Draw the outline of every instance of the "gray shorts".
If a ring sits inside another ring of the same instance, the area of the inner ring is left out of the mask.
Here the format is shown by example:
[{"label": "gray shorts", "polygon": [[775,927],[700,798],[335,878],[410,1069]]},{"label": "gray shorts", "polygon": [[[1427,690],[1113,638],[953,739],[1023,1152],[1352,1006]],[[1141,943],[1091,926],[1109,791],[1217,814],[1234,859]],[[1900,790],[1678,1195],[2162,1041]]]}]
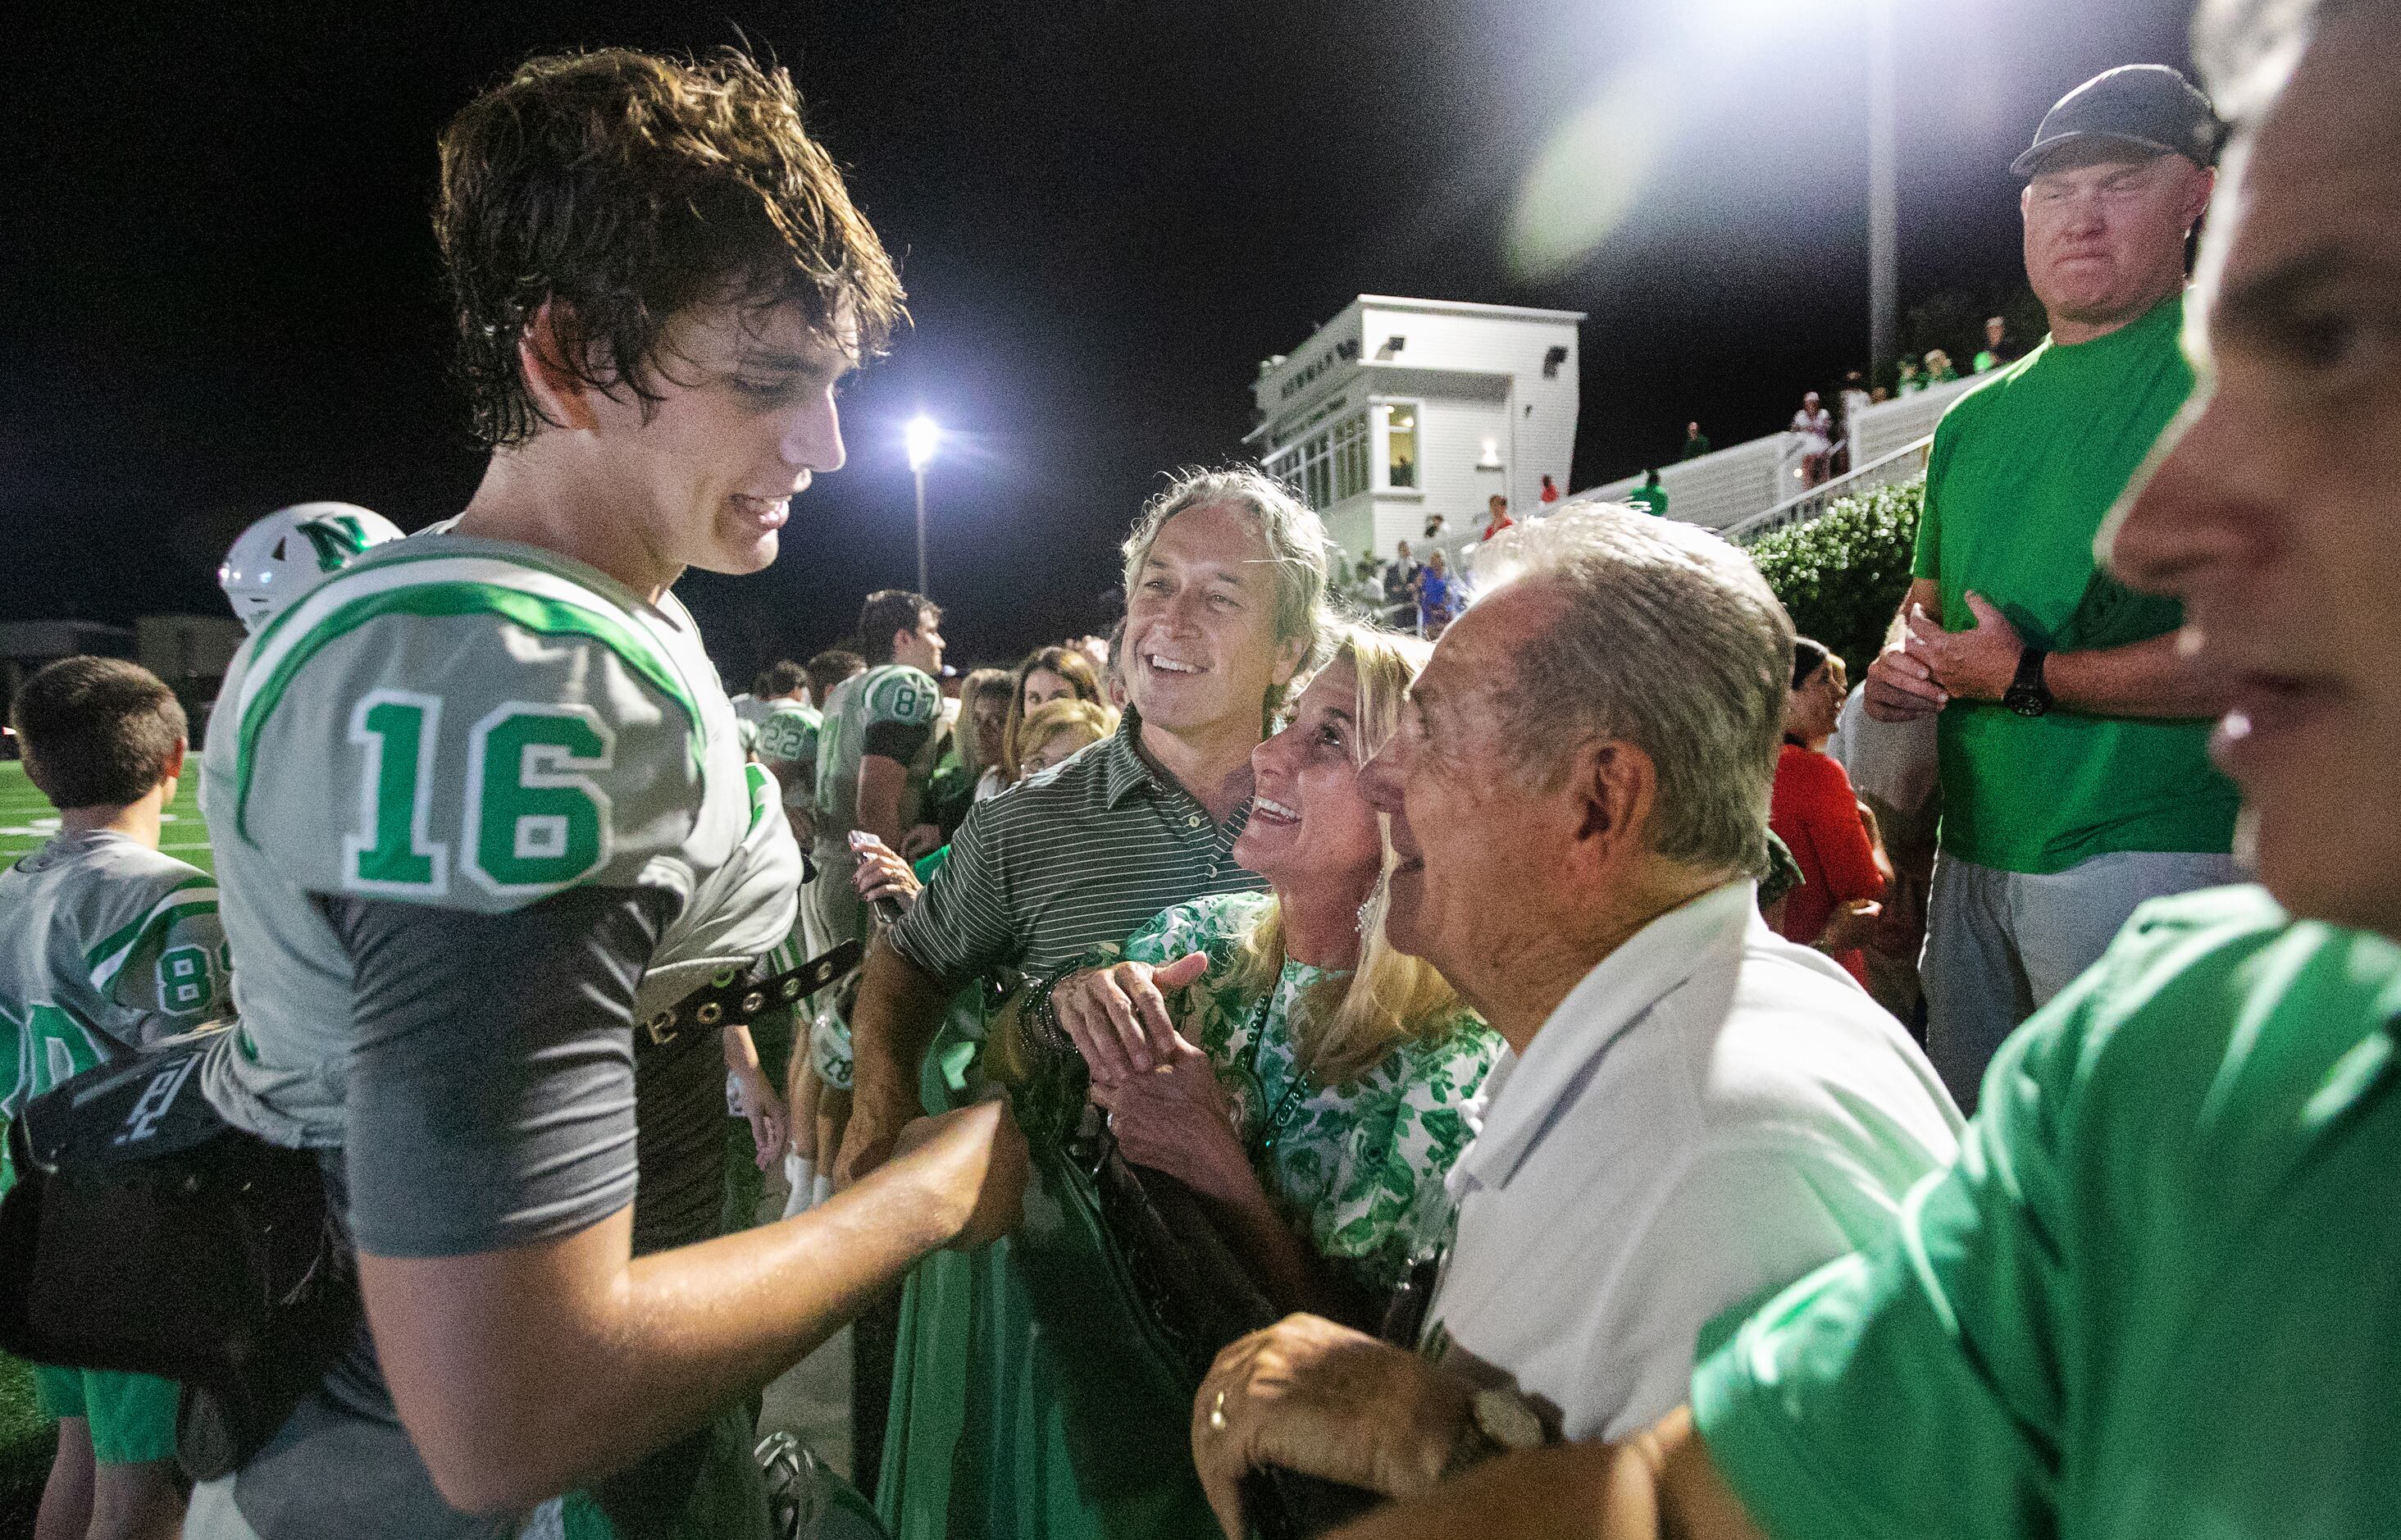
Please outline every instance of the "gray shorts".
[{"label": "gray shorts", "polygon": [[2099,958],[2135,908],[2149,899],[2244,880],[2231,854],[2124,852],[2101,855],[2057,873],[2029,874],[1985,868],[1941,852],[1934,863],[1920,973],[1928,1008],[1928,1053],[1963,1112],[1973,1113],[1983,1071],[2008,1034]]}]

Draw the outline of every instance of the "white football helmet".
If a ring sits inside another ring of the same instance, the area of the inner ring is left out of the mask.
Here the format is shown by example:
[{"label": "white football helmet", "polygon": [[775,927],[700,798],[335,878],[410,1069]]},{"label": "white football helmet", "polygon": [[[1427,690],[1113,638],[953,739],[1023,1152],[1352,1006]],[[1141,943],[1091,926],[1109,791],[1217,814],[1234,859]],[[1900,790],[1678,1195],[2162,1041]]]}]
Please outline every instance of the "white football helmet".
[{"label": "white football helmet", "polygon": [[291,505],[257,519],[236,539],[219,571],[218,579],[235,612],[253,635],[258,632],[296,598],[371,547],[402,537],[402,531],[389,520],[366,508],[335,501]]}]

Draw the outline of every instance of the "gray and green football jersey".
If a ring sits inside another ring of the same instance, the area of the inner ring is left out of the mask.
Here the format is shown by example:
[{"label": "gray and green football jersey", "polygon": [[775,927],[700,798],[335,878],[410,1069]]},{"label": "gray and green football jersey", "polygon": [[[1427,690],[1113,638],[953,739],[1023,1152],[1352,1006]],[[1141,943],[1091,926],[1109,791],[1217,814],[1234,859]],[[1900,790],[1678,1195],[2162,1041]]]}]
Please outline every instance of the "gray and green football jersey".
[{"label": "gray and green football jersey", "polygon": [[938,684],[927,673],[908,665],[888,662],[854,676],[836,688],[826,706],[818,740],[816,807],[817,815],[816,844],[823,850],[847,851],[847,832],[858,827],[857,800],[860,762],[871,749],[869,738],[879,723],[926,730],[906,763],[907,777],[900,806],[901,830],[921,821],[923,796],[940,753],[942,698]]},{"label": "gray and green football jersey", "polygon": [[767,950],[789,928],[797,853],[760,813],[731,708],[690,616],[671,596],[653,606],[597,571],[545,550],[444,533],[383,544],[309,592],[238,653],[211,723],[202,772],[226,931],[243,956],[235,1051],[212,1056],[204,1074],[209,1096],[234,1121],[281,1144],[338,1145],[352,1004],[351,963],[314,896],[355,896],[487,914],[510,912],[576,885],[663,887],[683,901],[653,966]]},{"label": "gray and green football jersey", "polygon": [[743,766],[750,810],[745,832],[732,857],[703,879],[695,894],[667,927],[637,990],[636,1019],[646,1019],[680,999],[722,967],[742,965],[776,951],[794,928],[803,863],[788,820],[778,811],[778,786],[765,767],[753,763]]},{"label": "gray and green football jersey", "polygon": [[809,764],[812,768],[811,779],[791,785],[781,799],[786,806],[814,808],[814,770],[821,737],[822,718],[815,708],[797,701],[783,699],[773,702],[759,724],[754,750],[762,762],[785,762]]},{"label": "gray and green football jersey", "polygon": [[103,831],[60,836],[0,873],[0,913],[9,920],[0,942],[0,1121],[14,1117],[27,1101],[79,1072],[221,1015],[230,969],[213,881],[197,869],[121,834]]}]

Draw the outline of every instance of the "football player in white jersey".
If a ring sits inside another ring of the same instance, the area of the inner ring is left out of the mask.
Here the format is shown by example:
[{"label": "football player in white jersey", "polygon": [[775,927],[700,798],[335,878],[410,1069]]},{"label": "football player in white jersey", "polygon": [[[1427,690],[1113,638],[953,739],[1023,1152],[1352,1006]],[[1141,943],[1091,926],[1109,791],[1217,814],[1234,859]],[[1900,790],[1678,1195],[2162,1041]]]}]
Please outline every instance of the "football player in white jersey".
[{"label": "football player in white jersey", "polygon": [[[185,718],[172,693],[149,672],[121,660],[85,656],[54,662],[23,683],[10,707],[29,777],[60,812],[61,834],[0,875],[0,1131],[26,1102],[76,1074],[208,1022],[220,1013],[228,965],[212,878],[159,849],[162,816],[185,764]],[[40,1540],[162,1540],[179,1529],[185,1504],[173,1476],[178,1386],[146,1375],[36,1366],[34,1375],[41,1409],[61,1420],[59,1443],[35,1528]],[[14,1176],[0,1155],[0,1189]]]},{"label": "football player in white jersey", "polygon": [[824,151],[803,131],[790,79],[731,50],[696,64],[608,49],[534,61],[463,111],[444,134],[437,222],[477,426],[494,451],[482,485],[451,529],[379,547],[322,582],[244,647],[228,677],[203,761],[226,928],[243,960],[237,1028],[201,1071],[212,1104],[262,1137],[320,1149],[358,1252],[368,1333],[250,1463],[194,1492],[190,1536],[501,1536],[554,1499],[576,1533],[762,1536],[766,1520],[743,1402],[934,1247],[989,1240],[1013,1221],[1025,1153],[1003,1109],[984,1107],[924,1125],[888,1179],[783,1222],[711,1240],[720,1171],[682,1158],[722,1160],[722,1075],[713,1034],[647,1017],[667,968],[764,953],[791,928],[798,853],[739,743],[733,711],[672,584],[686,568],[747,574],[772,562],[793,494],[844,460],[832,391],[902,315],[892,266]]}]

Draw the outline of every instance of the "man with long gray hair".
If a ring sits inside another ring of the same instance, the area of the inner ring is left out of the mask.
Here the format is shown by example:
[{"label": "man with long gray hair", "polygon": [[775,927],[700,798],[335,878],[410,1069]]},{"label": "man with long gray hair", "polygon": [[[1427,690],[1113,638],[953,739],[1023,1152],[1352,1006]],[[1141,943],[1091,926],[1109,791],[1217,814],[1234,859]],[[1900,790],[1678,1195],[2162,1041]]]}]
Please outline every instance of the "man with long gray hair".
[{"label": "man with long gray hair", "polygon": [[[1117,672],[1129,694],[1119,732],[970,810],[940,873],[870,953],[854,1016],[855,1099],[835,1179],[852,1183],[886,1161],[898,1130],[920,1114],[920,1068],[947,1004],[964,985],[1004,974],[1051,975],[1100,946],[1115,947],[1161,910],[1202,897],[1265,886],[1231,855],[1251,807],[1250,757],[1288,689],[1317,663],[1327,635],[1326,543],[1315,514],[1255,468],[1179,476],[1146,506],[1123,547],[1128,610]],[[883,1500],[898,1511],[941,1514],[958,1533],[1205,1534],[1209,1519],[1182,1454],[1183,1396],[1128,1371],[1083,1297],[1066,1299],[1057,1278],[1106,1267],[1085,1252],[1061,1258],[1059,1227],[971,1258],[951,1257],[916,1286],[907,1305],[908,1338],[927,1347],[896,1380],[894,1406],[937,1409],[934,1415],[898,1416]],[[1109,1341],[1111,1385],[1071,1358],[1077,1342]],[[940,1054],[954,1096],[973,1096],[978,1075]],[[1062,1426],[1026,1434],[1025,1405],[1055,1410]],[[1121,1024],[1141,1068],[1153,1067],[1130,1011]],[[1028,1492],[1040,1492],[1046,1519],[1024,1518]],[[993,1345],[963,1355],[950,1350],[961,1339]],[[975,1470],[999,1473],[978,1491],[967,1486]]]},{"label": "man with long gray hair", "polygon": [[1273,1464],[1407,1496],[1498,1449],[1637,1430],[1681,1400],[1704,1322],[1887,1230],[1908,1187],[1954,1155],[1959,1119],[1929,1066],[1898,1025],[1827,957],[1775,936],[1755,906],[1793,646],[1789,618],[1745,556],[1698,529],[1609,506],[1567,513],[1509,531],[1479,552],[1480,597],[1447,632],[1415,687],[1401,731],[1364,773],[1402,860],[1391,878],[1389,932],[1396,945],[1431,959],[1510,1044],[1487,1083],[1477,1136],[1449,1178],[1461,1216],[1419,1354],[1298,1315],[1221,1354],[1195,1405],[1192,1439],[1205,1486],[1228,1534],[1239,1533],[1236,1484],[1253,1464]]}]

